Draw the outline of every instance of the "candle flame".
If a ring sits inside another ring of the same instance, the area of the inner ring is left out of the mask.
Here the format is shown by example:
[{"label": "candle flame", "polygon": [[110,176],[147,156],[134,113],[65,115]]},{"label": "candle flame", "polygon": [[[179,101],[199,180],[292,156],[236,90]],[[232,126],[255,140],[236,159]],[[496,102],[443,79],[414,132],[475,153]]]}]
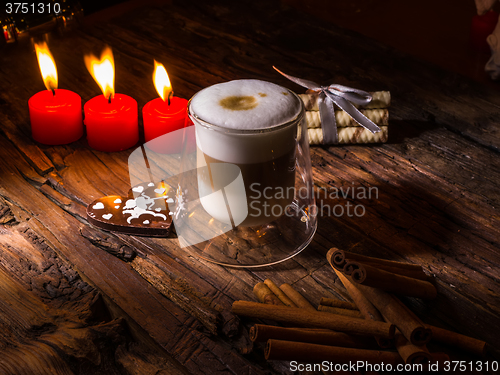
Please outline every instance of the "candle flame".
[{"label": "candle flame", "polygon": [[168,97],[168,96],[172,90],[171,84],[166,70],[163,65],[154,60],[155,68],[153,75],[153,81],[156,89],[159,95],[164,102]]},{"label": "candle flame", "polygon": [[101,89],[105,98],[114,97],[114,60],[112,51],[110,47],[106,46],[102,52],[100,58],[98,58],[92,54],[86,55],[84,57],[85,64],[88,70]]},{"label": "candle flame", "polygon": [[58,77],[56,68],[54,60],[52,55],[46,43],[45,42],[35,43],[35,49],[40,69],[45,86],[49,90],[53,90],[57,88],[58,84]]}]

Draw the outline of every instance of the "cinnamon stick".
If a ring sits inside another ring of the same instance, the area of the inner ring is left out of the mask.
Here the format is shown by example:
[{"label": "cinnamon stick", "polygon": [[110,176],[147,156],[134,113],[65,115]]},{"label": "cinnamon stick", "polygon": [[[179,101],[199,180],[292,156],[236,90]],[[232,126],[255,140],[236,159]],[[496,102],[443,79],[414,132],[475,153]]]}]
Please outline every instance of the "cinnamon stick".
[{"label": "cinnamon stick", "polygon": [[412,315],[414,319],[420,321],[424,326],[432,331],[432,340],[438,342],[457,348],[477,356],[482,357],[486,355],[488,344],[484,341],[477,339],[448,330],[438,327],[423,323],[414,312],[409,309],[403,302],[396,298],[394,299],[406,310],[408,314]]},{"label": "cinnamon stick", "polygon": [[280,286],[280,288],[293,303],[298,307],[310,310],[316,311],[316,310],[312,304],[290,285],[286,283]]},{"label": "cinnamon stick", "polygon": [[257,324],[250,328],[250,339],[254,342],[264,342],[270,339],[292,341],[338,346],[357,348],[372,348],[376,343],[371,337],[367,337],[339,332],[323,329],[288,328],[261,324]]},{"label": "cinnamon stick", "polygon": [[[441,352],[434,352],[436,353],[431,353],[431,358],[430,363],[437,363],[438,367],[438,369],[442,370],[446,362],[450,363],[450,358],[448,354]],[[430,366],[429,364],[429,368],[431,368]]]},{"label": "cinnamon stick", "polygon": [[406,364],[422,364],[427,363],[433,358],[425,346],[418,346],[414,345],[407,340],[401,333],[397,333],[395,338],[396,348],[398,352]]},{"label": "cinnamon stick", "polygon": [[334,247],[333,247],[328,251],[327,256],[327,258],[330,262],[331,266],[335,269],[339,271],[343,271],[344,267],[347,262],[347,259],[344,251]]},{"label": "cinnamon stick", "polygon": [[336,299],[323,297],[320,301],[320,305],[335,307],[354,310],[358,310],[358,308],[355,303],[353,303]]},{"label": "cinnamon stick", "polygon": [[351,259],[346,259],[346,262],[344,266],[343,272],[347,275],[351,276],[353,272],[359,268],[357,264],[361,264],[373,267],[377,269],[392,273],[398,275],[420,280],[430,282],[432,278],[424,273],[422,269],[418,266],[414,269],[410,269],[393,266],[389,266],[370,261],[359,261]]},{"label": "cinnamon stick", "polygon": [[432,336],[432,331],[423,325],[421,321],[417,319],[398,303],[397,298],[379,289],[357,284],[356,286],[373,304],[377,308],[387,321],[393,323],[410,342],[415,345],[424,345],[428,343]]},{"label": "cinnamon stick", "polygon": [[425,299],[434,299],[437,295],[437,291],[434,285],[430,282],[389,272],[372,266],[368,264],[364,264],[359,262],[348,261],[344,267],[344,270],[349,269],[350,275],[353,281],[360,284],[377,288],[396,294]]},{"label": "cinnamon stick", "polygon": [[268,279],[264,280],[264,282],[268,287],[280,300],[284,305],[291,307],[297,307],[293,301],[270,279]]},{"label": "cinnamon stick", "polygon": [[[415,318],[412,314],[408,313],[406,309],[399,304],[399,300],[385,292],[377,289],[358,284],[355,286],[342,273],[333,266],[335,249],[331,249],[327,254],[327,259],[336,273],[339,277],[364,316],[373,316],[379,318],[381,313],[386,320],[396,325],[406,339],[415,345],[424,345],[430,341],[432,334],[431,330],[425,327],[420,320]],[[370,303],[365,303],[368,299]]]},{"label": "cinnamon stick", "polygon": [[[384,322],[384,319],[380,313],[376,308],[347,278],[343,273],[339,271],[332,267],[358,308],[360,312],[365,319],[376,321]],[[393,346],[393,341],[385,338],[376,337],[377,342],[381,348],[389,348]],[[331,258],[327,258],[331,265]]]},{"label": "cinnamon stick", "polygon": [[270,339],[267,343],[265,351],[265,358],[268,360],[289,360],[309,362],[326,360],[337,363],[346,363],[350,361],[361,361],[373,364],[390,364],[395,365],[403,362],[399,354],[395,352],[372,350],[322,345],[289,341]]},{"label": "cinnamon stick", "polygon": [[259,318],[291,323],[301,326],[307,326],[325,328],[348,333],[361,334],[379,336],[387,338],[394,338],[395,326],[389,323],[365,320],[348,317],[324,312],[308,310],[301,308],[273,305],[268,305],[254,302],[240,301],[235,301],[232,306],[232,312],[238,315],[250,317]]},{"label": "cinnamon stick", "polygon": [[362,315],[359,311],[355,310],[345,309],[341,308],[322,305],[318,305],[318,311],[322,311],[351,317],[359,319],[363,319]]},{"label": "cinnamon stick", "polygon": [[[386,271],[422,280],[428,280],[429,277],[424,273],[421,266],[413,264],[370,257],[358,254],[337,249],[338,248],[331,248],[326,256],[332,259],[332,265],[336,270],[344,271],[344,268],[348,260],[370,265],[374,267],[386,270]],[[350,274],[349,268],[346,273]]]},{"label": "cinnamon stick", "polygon": [[334,268],[334,270],[358,308],[364,318],[377,321],[385,321],[380,313],[375,307],[354,285],[343,273],[339,271]]},{"label": "cinnamon stick", "polygon": [[284,305],[280,299],[275,295],[265,283],[261,282],[258,282],[253,289],[254,294],[258,298],[260,302],[267,304],[278,305]]},{"label": "cinnamon stick", "polygon": [[475,355],[481,357],[485,356],[487,349],[488,344],[484,341],[480,340],[438,327],[433,326],[425,324],[425,326],[431,330],[433,339],[434,340],[462,350]]}]

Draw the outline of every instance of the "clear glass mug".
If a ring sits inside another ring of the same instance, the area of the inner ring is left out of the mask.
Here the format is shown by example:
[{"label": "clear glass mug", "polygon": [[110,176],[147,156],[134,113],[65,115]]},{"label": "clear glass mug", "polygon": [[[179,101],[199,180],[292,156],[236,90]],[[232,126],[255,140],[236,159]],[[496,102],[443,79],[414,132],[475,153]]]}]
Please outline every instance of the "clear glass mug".
[{"label": "clear glass mug", "polygon": [[[227,100],[229,111],[243,109],[231,127],[221,122],[215,113],[211,120],[206,120],[206,108],[198,110],[192,106],[201,92],[213,89],[216,85],[195,94],[188,104],[188,117],[195,125],[184,129],[184,138],[187,143],[181,157],[175,211],[173,218],[180,245],[203,259],[226,266],[239,267],[258,267],[275,264],[291,258],[302,251],[310,243],[317,228],[317,221],[306,123],[302,101],[296,94],[285,88],[257,80],[266,89],[272,87],[270,97],[260,91],[254,95],[226,96],[217,103]],[[286,95],[287,103],[297,109],[293,116],[280,123],[273,123],[271,127],[259,126],[258,121],[268,122],[274,112],[283,110],[278,103],[283,98],[277,97],[275,107],[272,95]],[[266,102],[271,109],[264,113],[265,121],[248,110],[256,103],[265,107]],[[248,84],[250,80],[230,81],[233,86]],[[239,127],[238,118],[251,123],[251,127],[245,126]]]}]

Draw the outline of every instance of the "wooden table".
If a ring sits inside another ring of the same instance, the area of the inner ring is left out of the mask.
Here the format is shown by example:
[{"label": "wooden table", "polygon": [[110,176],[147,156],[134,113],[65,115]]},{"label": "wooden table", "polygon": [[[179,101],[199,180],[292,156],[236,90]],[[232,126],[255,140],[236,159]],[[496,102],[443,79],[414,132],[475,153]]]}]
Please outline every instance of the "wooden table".
[{"label": "wooden table", "polygon": [[[102,195],[125,194],[130,187],[127,162],[131,150],[109,154],[89,149],[85,138],[68,146],[43,146],[31,139],[27,100],[43,88],[33,48],[27,42],[0,47],[0,295],[0,373],[17,374],[256,374],[289,372],[287,362],[265,362],[260,345],[252,351],[247,332],[252,320],[238,318],[229,311],[234,300],[254,300],[252,286],[267,278],[291,284],[316,305],[322,296],[348,298],[345,290],[328,265],[324,255],[332,246],[365,254],[420,264],[436,279],[439,296],[434,300],[404,299],[423,321],[457,331],[500,346],[499,220],[500,144],[500,92],[410,57],[364,37],[319,20],[274,1],[235,2],[222,0],[179,2],[141,7],[101,23],[87,23],[75,30],[50,36],[48,40],[59,70],[59,87],[78,92],[84,103],[100,92],[83,65],[83,52],[99,52],[106,43],[114,49],[116,69],[116,91],[135,97],[140,107],[156,96],[151,79],[153,58],[166,64],[177,96],[188,98],[203,87],[232,79],[254,78],[272,81],[302,93],[302,89],[274,72],[273,65],[293,75],[323,83],[337,83],[368,90],[391,90],[392,98],[389,141],[385,144],[311,147],[315,188],[332,190],[351,187],[377,187],[379,196],[363,200],[342,197],[327,204],[361,204],[367,209],[364,217],[320,216],[318,230],[310,247],[291,260],[273,267],[249,270],[225,268],[202,261],[178,246],[175,235],[161,239],[122,235],[101,231],[87,224],[85,206]],[[452,352],[452,359],[472,359],[462,353]]]}]

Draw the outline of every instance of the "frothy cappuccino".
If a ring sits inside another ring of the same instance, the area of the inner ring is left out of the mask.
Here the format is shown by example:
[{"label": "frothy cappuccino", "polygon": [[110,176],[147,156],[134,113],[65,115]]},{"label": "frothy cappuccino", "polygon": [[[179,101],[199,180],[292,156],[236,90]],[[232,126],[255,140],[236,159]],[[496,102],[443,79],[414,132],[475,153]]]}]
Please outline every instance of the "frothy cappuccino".
[{"label": "frothy cappuccino", "polygon": [[[197,159],[199,168],[216,163],[229,163],[237,165],[241,170],[245,191],[242,197],[234,196],[226,196],[226,202],[236,201],[246,197],[246,206],[236,205],[238,210],[247,210],[246,219],[241,223],[233,223],[248,226],[265,224],[276,218],[266,206],[277,205],[283,209],[273,211],[282,213],[285,206],[292,202],[295,177],[295,152],[297,132],[297,125],[302,118],[303,112],[301,101],[292,91],[275,84],[257,80],[237,80],[211,86],[197,93],[190,101],[189,113],[195,124],[198,153]],[[225,222],[227,208],[202,197],[201,202],[206,211],[216,219]],[[200,196],[209,195],[218,183],[210,176],[199,176]],[[243,212],[233,212],[230,216],[237,217]]]}]

